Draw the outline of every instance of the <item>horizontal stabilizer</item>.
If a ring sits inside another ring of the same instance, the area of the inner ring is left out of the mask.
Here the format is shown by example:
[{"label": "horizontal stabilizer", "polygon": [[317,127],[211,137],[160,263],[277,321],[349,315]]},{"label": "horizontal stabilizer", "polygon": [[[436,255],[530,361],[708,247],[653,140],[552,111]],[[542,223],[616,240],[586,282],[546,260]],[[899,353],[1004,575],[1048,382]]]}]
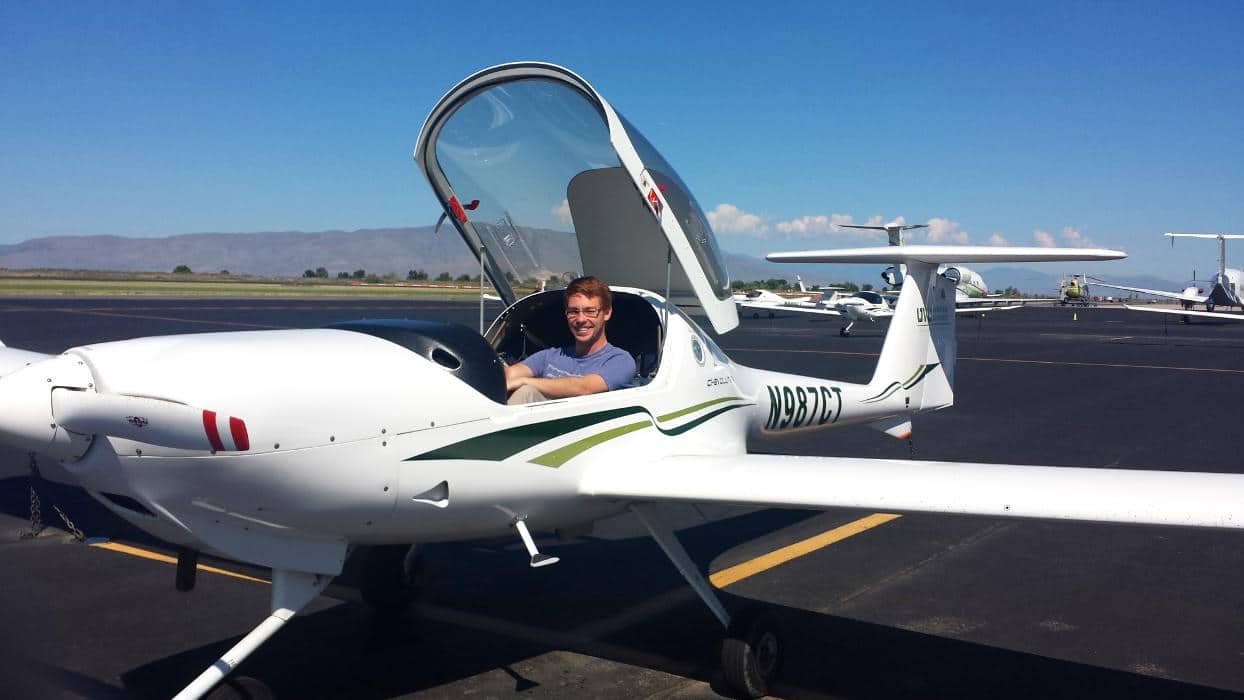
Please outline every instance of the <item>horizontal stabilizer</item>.
[{"label": "horizontal stabilizer", "polygon": [[1181,237],[1186,238],[1225,239],[1244,239],[1244,234],[1226,234],[1204,233],[1182,233],[1168,232],[1163,235],[1173,238]]},{"label": "horizontal stabilizer", "polygon": [[595,465],[585,475],[579,491],[587,496],[636,501],[705,502],[792,508],[853,508],[894,512],[918,512],[1005,517],[1244,529],[1244,475],[1188,472],[1011,465],[998,464],[746,454],[714,457],[674,457],[644,462],[622,460]]},{"label": "horizontal stabilizer", "polygon": [[771,253],[766,256],[769,261],[791,263],[880,263],[885,264],[921,262],[936,263],[1073,261],[1099,261],[1126,258],[1126,253],[1117,250],[1099,249],[986,246],[904,245],[900,247],[894,246]]}]

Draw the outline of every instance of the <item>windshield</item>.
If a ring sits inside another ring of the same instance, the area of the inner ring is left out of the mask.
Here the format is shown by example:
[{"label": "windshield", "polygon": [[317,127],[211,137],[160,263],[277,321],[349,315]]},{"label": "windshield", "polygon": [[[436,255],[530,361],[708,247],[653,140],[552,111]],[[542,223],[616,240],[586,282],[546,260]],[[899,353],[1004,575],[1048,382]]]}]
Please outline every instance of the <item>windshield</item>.
[{"label": "windshield", "polygon": [[[564,283],[584,273],[600,276],[612,284],[658,289],[671,284],[670,295],[681,300],[695,295],[681,267],[667,277],[665,266],[668,244],[661,224],[620,159],[611,141],[607,119],[594,100],[570,83],[538,76],[489,84],[465,96],[435,133],[433,151],[436,168],[465,210],[457,222],[473,249],[476,236],[485,250],[490,276],[504,275],[508,281]],[[680,224],[715,297],[727,301],[731,296],[728,276],[705,216],[676,173],[634,127],[624,121],[626,134]]]},{"label": "windshield", "polygon": [[605,122],[589,101],[570,86],[543,79],[526,79],[491,86],[472,96],[446,121],[436,140],[435,159],[454,192],[464,201],[479,200],[477,207],[469,214],[470,222],[503,274],[511,280],[563,281],[581,274],[582,266],[567,197],[567,183],[584,170],[619,167],[620,163],[610,143]]}]

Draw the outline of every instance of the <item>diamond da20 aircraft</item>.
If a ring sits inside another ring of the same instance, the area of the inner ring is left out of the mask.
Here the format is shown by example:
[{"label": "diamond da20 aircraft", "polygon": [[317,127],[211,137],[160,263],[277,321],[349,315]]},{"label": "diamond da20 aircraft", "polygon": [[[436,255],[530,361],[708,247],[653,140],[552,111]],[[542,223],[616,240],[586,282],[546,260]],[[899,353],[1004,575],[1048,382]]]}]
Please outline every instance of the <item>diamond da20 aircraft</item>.
[{"label": "diamond da20 aircraft", "polygon": [[[1174,245],[1175,238],[1193,238],[1217,240],[1219,250],[1217,274],[1208,283],[1209,292],[1195,282],[1179,292],[1133,287],[1114,284],[1098,279],[1093,281],[1100,286],[1180,301],[1183,310],[1124,305],[1128,310],[1179,315],[1184,320],[1195,317],[1244,321],[1244,314],[1214,311],[1216,307],[1224,306],[1228,308],[1238,306],[1244,309],[1244,270],[1226,267],[1226,240],[1244,239],[1244,234],[1212,233],[1164,233]],[[1192,305],[1204,304],[1205,311],[1192,310]]]},{"label": "diamond da20 aircraft", "polygon": [[[206,552],[272,568],[271,613],[179,694],[180,699],[230,692],[228,673],[317,596],[351,556],[421,543],[508,535],[525,543],[533,567],[556,561],[539,552],[530,532],[569,528],[632,511],[726,630],[722,649],[723,676],[744,695],[760,696],[781,662],[783,642],[764,613],[727,610],[654,505],[667,500],[803,508],[837,507],[1231,528],[1244,527],[1244,476],[1212,474],[748,454],[747,436],[868,424],[904,436],[913,415],[951,406],[955,363],[954,284],[936,270],[946,260],[1014,260],[1010,249],[910,247],[848,252],[843,260],[904,262],[906,278],[873,376],[866,385],[750,368],[732,361],[677,305],[697,304],[717,331],[728,332],[739,320],[713,234],[691,193],[660,154],[585,80],[558,65],[528,62],[499,65],[471,75],[440,99],[423,126],[413,155],[451,219],[508,306],[484,336],[462,326],[406,320],[355,321],[319,329],[251,331],[138,338],[76,347],[54,357],[0,346],[0,441],[62,464],[88,492],[114,513],[180,548],[179,573],[193,569],[194,552]],[[573,270],[597,275],[617,285],[609,338],[639,358],[632,386],[603,394],[507,406],[501,357],[516,360],[536,349],[568,341],[560,291],[552,290],[516,300],[505,273]],[[1020,259],[1077,260],[1123,257],[1114,251],[1043,250]],[[369,566],[369,575],[401,581],[411,557],[398,556],[388,571]],[[469,216],[460,202],[480,200]]]}]

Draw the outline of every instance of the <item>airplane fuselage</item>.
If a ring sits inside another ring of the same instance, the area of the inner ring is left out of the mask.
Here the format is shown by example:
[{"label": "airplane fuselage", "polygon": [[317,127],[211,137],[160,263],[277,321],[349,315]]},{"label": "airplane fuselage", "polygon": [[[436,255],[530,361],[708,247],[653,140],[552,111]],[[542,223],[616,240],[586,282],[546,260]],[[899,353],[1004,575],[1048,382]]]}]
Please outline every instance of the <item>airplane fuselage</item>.
[{"label": "airplane fuselage", "polygon": [[[649,382],[602,394],[509,407],[483,394],[436,362],[380,337],[342,329],[280,330],[156,337],[78,347],[5,376],[5,386],[19,386],[26,376],[52,394],[52,412],[33,422],[27,445],[60,458],[89,493],[119,516],[170,542],[268,566],[335,573],[347,545],[458,540],[506,533],[520,517],[534,529],[553,530],[588,523],[620,511],[625,505],[579,496],[583,468],[604,452],[642,461],[673,454],[728,455],[745,453],[748,433],[814,429],[871,421],[909,411],[905,389],[854,384],[753,369],[731,362],[687,316],[672,308],[667,316],[661,366]],[[160,415],[117,415],[129,437],[107,435],[69,440],[64,425],[39,435],[37,426],[57,424],[56,408],[95,393],[158,400],[173,405],[210,407],[212,415],[236,417],[205,433],[201,449],[161,446],[135,438],[160,427]],[[664,300],[638,290],[634,293],[664,312]]]}]

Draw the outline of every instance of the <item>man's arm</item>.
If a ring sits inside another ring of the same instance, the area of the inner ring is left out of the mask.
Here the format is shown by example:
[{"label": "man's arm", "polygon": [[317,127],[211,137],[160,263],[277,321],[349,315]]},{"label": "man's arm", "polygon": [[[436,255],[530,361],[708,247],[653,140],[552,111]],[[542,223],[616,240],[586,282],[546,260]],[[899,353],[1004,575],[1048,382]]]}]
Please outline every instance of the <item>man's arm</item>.
[{"label": "man's arm", "polygon": [[[511,392],[524,385],[530,385],[548,398],[563,398],[604,392],[609,388],[604,380],[599,374],[591,374],[580,377],[565,377],[549,378],[532,376],[530,369],[519,363],[507,369],[507,390]],[[512,368],[526,368],[526,374],[520,370],[510,373]]]}]

